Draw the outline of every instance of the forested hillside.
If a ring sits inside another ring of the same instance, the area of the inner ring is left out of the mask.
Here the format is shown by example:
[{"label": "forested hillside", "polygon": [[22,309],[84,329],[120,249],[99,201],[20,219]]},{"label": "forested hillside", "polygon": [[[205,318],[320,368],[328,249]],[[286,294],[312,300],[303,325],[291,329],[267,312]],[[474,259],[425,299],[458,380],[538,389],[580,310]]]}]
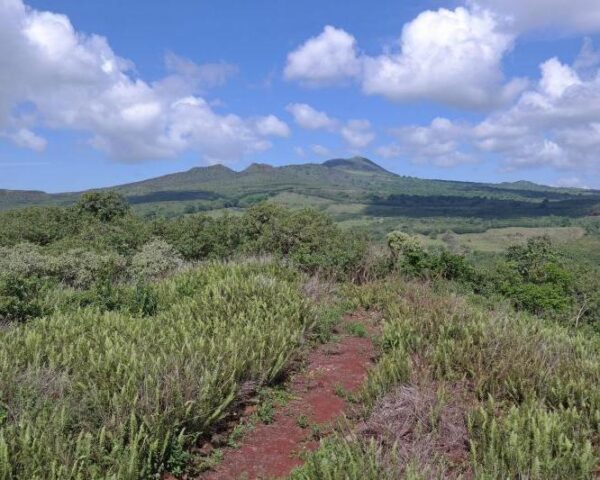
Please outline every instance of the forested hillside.
[{"label": "forested hillside", "polygon": [[[600,213],[600,192],[595,191],[546,187],[526,182],[491,184],[429,180],[400,176],[387,171],[362,156],[349,159],[337,159],[318,164],[293,165],[278,167],[255,163],[239,173],[221,165],[194,168],[188,171],[115,187],[111,189],[125,196],[138,212],[147,215],[174,216],[201,211],[219,210],[225,208],[235,210],[269,199],[288,206],[311,206],[324,210],[338,220],[349,219],[447,217],[489,219],[504,219],[514,224],[524,218],[577,217]],[[65,205],[72,204],[80,197],[78,193],[50,195],[39,192],[22,192],[0,191],[0,209],[31,205],[48,204]]]}]

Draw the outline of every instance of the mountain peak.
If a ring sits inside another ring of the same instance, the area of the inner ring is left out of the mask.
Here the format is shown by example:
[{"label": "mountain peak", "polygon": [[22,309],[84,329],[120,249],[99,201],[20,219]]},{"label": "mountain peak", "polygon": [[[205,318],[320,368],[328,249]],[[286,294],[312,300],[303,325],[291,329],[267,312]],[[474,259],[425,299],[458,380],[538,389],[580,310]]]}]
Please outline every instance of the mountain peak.
[{"label": "mountain peak", "polygon": [[248,166],[244,171],[243,169],[243,173],[256,173],[270,171],[276,168],[271,165],[264,163],[252,163],[252,164]]},{"label": "mountain peak", "polygon": [[350,170],[356,170],[361,171],[382,173],[391,174],[388,171],[374,162],[364,157],[356,156],[351,158],[345,159],[341,158],[325,161],[322,165],[329,168],[338,168]]}]

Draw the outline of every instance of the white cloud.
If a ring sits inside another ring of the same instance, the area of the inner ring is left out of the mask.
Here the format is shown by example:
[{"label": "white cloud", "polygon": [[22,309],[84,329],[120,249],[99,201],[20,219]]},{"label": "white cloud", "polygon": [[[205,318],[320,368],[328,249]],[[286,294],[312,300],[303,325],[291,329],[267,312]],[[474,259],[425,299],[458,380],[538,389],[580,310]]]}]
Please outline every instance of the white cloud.
[{"label": "white cloud", "polygon": [[426,99],[458,106],[479,108],[505,102],[513,98],[524,86],[523,80],[515,80],[505,83],[501,68],[502,57],[513,46],[513,36],[500,30],[494,15],[487,11],[472,12],[464,8],[453,10],[426,11],[404,26],[398,53],[386,53],[377,57],[366,57],[362,83],[363,90],[368,94],[379,94],[396,101]]},{"label": "white cloud", "polygon": [[370,121],[363,119],[354,119],[344,122],[330,116],[325,112],[317,110],[308,104],[295,103],[287,106],[287,111],[291,113],[296,123],[301,127],[308,130],[326,130],[340,135],[344,140],[350,149],[355,150],[364,148],[370,144],[375,138]]},{"label": "white cloud", "polygon": [[501,64],[503,56],[512,48],[515,36],[501,27],[498,17],[488,10],[459,8],[454,10],[442,9],[435,11],[425,11],[404,26],[397,48],[392,48],[378,56],[363,55],[358,53],[354,37],[345,31],[328,26],[320,35],[309,40],[289,55],[285,73],[287,79],[315,86],[353,80],[359,83],[366,94],[383,96],[394,101],[433,100],[460,107],[475,108],[486,108],[507,102],[515,98],[526,86],[526,80],[516,79],[506,82],[502,73]]},{"label": "white cloud", "polygon": [[328,116],[325,112],[319,111],[307,104],[303,103],[292,103],[287,106],[286,109],[293,116],[296,123],[302,128],[310,130],[324,129],[332,131],[338,128],[338,121]]},{"label": "white cloud", "polygon": [[554,186],[558,187],[575,188],[589,189],[590,187],[586,185],[584,181],[579,177],[574,176],[570,177],[563,177],[559,178],[554,182]]},{"label": "white cloud", "polygon": [[41,150],[46,142],[33,132],[36,126],[80,131],[90,136],[89,144],[118,160],[132,162],[148,159],[173,157],[187,150],[196,151],[209,160],[234,161],[246,154],[269,148],[268,136],[285,136],[286,130],[284,123],[271,116],[255,119],[243,119],[235,115],[222,115],[215,113],[206,101],[198,96],[199,91],[222,83],[235,72],[235,67],[225,64],[198,65],[169,53],[166,58],[169,75],[158,82],[149,83],[135,77],[132,64],[114,53],[104,37],[78,33],[65,15],[31,9],[18,0],[0,0],[0,133],[20,146]]},{"label": "white cloud", "polygon": [[465,126],[455,124],[446,118],[435,118],[428,127],[414,126],[403,127],[390,131],[397,138],[397,142],[378,148],[377,153],[387,159],[403,157],[409,158],[411,162],[418,164],[429,164],[441,167],[452,167],[460,164],[477,163],[477,158],[471,154],[461,150],[460,137],[463,133]]},{"label": "white cloud", "polygon": [[582,47],[573,65],[574,70],[582,77],[587,78],[592,77],[600,64],[600,52],[595,50],[593,44],[592,39],[587,36],[584,40]]},{"label": "white cloud", "polygon": [[543,28],[557,28],[568,31],[590,33],[600,31],[600,2],[595,0],[472,0],[467,0],[467,4],[477,7],[490,9],[508,18],[512,27],[519,31]]},{"label": "white cloud", "polygon": [[288,137],[290,134],[290,129],[287,124],[275,116],[270,114],[269,116],[258,118],[255,122],[256,131],[261,135],[266,136]]},{"label": "white cloud", "polygon": [[188,89],[211,88],[223,85],[234,75],[238,72],[238,67],[234,65],[223,62],[217,63],[211,63],[199,65],[183,57],[177,55],[172,52],[168,52],[165,56],[165,65],[172,76],[166,78],[163,82],[171,80],[175,82],[184,81]]},{"label": "white cloud", "polygon": [[361,149],[366,147],[374,140],[375,136],[371,128],[371,123],[367,120],[350,120],[340,129],[340,134],[351,148],[356,149]]},{"label": "white cloud", "polygon": [[311,150],[317,155],[326,157],[331,156],[331,151],[326,147],[319,144],[313,144],[315,145],[311,145]]},{"label": "white cloud", "polygon": [[512,106],[494,113],[477,124],[456,123],[446,119],[437,119],[427,126],[414,126],[398,129],[393,132],[398,138],[397,144],[380,149],[379,154],[390,157],[408,155],[434,162],[448,154],[491,156],[498,158],[506,171],[532,167],[547,167],[563,171],[600,173],[598,154],[600,147],[600,71],[597,65],[593,75],[586,79],[580,77],[573,67],[552,58],[540,65],[541,76],[537,84],[522,94]]},{"label": "white cloud", "polygon": [[356,41],[354,37],[343,30],[330,26],[326,26],[321,34],[308,40],[288,55],[287,62],[284,72],[285,79],[299,81],[310,86],[319,86],[331,84],[343,81],[358,74],[361,67],[356,48]]},{"label": "white cloud", "polygon": [[45,150],[47,145],[47,141],[43,138],[26,128],[21,128],[4,135],[12,141],[17,145],[21,147],[29,149],[37,152],[41,152]]},{"label": "white cloud", "polygon": [[294,149],[294,153],[299,157],[304,158],[306,155],[304,148],[303,148],[299,146],[295,146]]},{"label": "white cloud", "polygon": [[562,96],[568,88],[582,84],[576,72],[569,66],[561,64],[557,58],[552,58],[541,65],[542,76],[540,82],[540,87],[543,93],[552,98],[558,98]]}]

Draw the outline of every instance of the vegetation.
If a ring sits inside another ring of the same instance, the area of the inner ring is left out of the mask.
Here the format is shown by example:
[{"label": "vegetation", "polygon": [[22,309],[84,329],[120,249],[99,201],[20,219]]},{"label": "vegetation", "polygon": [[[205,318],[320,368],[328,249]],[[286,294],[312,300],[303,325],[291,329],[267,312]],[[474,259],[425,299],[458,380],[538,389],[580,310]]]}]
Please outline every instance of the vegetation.
[{"label": "vegetation", "polygon": [[[480,232],[495,226],[539,226],[541,222],[558,227],[576,217],[595,216],[600,210],[600,195],[599,191],[548,187],[526,182],[488,184],[420,179],[395,175],[365,158],[356,157],[349,159],[333,159],[320,164],[291,165],[280,167],[254,164],[239,173],[221,165],[194,168],[188,171],[114,187],[110,190],[124,196],[138,213],[152,217],[170,217],[224,209],[238,211],[269,199],[292,208],[311,207],[324,211],[339,221],[380,224],[388,224],[385,233],[406,224],[443,233],[450,228],[457,233]],[[80,193],[51,195],[40,192],[0,191],[0,210],[33,205],[70,205],[77,202]],[[97,191],[85,193],[92,206]]]},{"label": "vegetation", "polygon": [[[258,400],[251,422],[272,423],[277,406],[288,399],[279,382],[311,342],[335,342],[335,325],[344,312],[360,309],[380,311],[376,330],[361,322],[347,322],[345,334],[373,338],[380,353],[360,392],[351,394],[338,385],[335,394],[352,401],[355,410],[347,425],[321,440],[321,447],[291,476],[295,479],[479,478],[591,479],[600,460],[600,277],[595,257],[599,234],[593,220],[580,221],[587,234],[571,240],[530,235],[505,250],[467,251],[449,232],[442,242],[429,242],[410,229],[388,229],[385,242],[337,224],[327,214],[312,208],[288,209],[270,201],[247,206],[242,213],[213,216],[196,213],[174,218],[143,218],[116,193],[92,192],[71,206],[32,207],[0,213],[0,479],[144,479],[195,474],[195,448],[226,426],[250,391]],[[347,174],[361,167],[363,175],[388,175],[371,164],[338,162],[326,167]],[[225,444],[236,445],[244,434],[251,435],[249,424],[238,423]],[[296,426],[324,435],[306,417],[299,415]],[[203,460],[205,468],[221,460],[223,452],[216,449]],[[228,172],[213,170],[215,178]]]}]

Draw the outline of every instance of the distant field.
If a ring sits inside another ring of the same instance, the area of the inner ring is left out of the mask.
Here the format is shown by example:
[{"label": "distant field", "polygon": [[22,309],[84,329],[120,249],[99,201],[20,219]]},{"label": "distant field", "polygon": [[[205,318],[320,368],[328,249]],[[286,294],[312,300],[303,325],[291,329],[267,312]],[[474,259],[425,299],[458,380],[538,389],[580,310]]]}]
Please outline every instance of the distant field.
[{"label": "distant field", "polygon": [[300,194],[293,192],[281,192],[270,199],[273,201],[290,208],[301,208],[305,207],[324,208],[335,202],[331,200],[315,196]]},{"label": "distant field", "polygon": [[584,259],[591,264],[600,266],[600,236],[596,235],[586,235],[586,236],[566,242],[564,245],[565,252],[576,259]]},{"label": "distant field", "polygon": [[481,233],[454,234],[450,233],[438,235],[434,238],[423,235],[419,236],[427,246],[443,246],[466,251],[495,252],[500,252],[512,245],[525,243],[530,238],[545,235],[549,236],[555,243],[564,244],[581,239],[585,234],[585,230],[580,227],[541,227],[537,228],[517,227],[509,227],[505,228],[500,228],[490,229],[485,232]]}]

